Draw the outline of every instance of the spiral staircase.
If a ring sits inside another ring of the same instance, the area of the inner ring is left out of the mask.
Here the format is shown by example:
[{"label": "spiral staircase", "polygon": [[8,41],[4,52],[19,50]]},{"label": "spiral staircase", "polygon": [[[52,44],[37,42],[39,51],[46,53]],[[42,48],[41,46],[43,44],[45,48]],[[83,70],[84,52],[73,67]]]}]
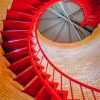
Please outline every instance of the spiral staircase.
[{"label": "spiral staircase", "polygon": [[[40,17],[48,7],[54,3],[60,1],[58,0],[13,0],[12,6],[11,7],[7,12],[6,20],[3,21],[4,30],[2,32],[3,43],[1,43],[2,47],[4,50],[6,54],[4,55],[11,64],[8,68],[16,75],[15,81],[22,85],[24,88],[22,92],[23,92],[31,96],[37,100],[99,100],[100,92],[100,90],[91,86],[88,85],[80,82],[70,77],[57,68],[47,57],[42,49],[38,39],[38,32],[37,30]],[[98,6],[99,0],[93,2],[92,0],[69,0],[80,5],[81,5],[84,10],[85,16],[84,20],[81,24],[82,28],[88,24],[95,27],[98,25],[100,16],[100,11],[96,9],[100,9],[100,6]],[[79,91],[78,91],[81,96],[79,98],[75,98],[75,95],[73,91],[73,84],[76,84],[79,89]],[[68,89],[64,89],[63,86],[63,81],[64,77],[66,79],[66,83],[70,86],[69,87]],[[60,77],[60,78],[59,82],[56,82],[54,78],[55,76],[55,71]],[[86,97],[85,95],[86,89],[90,95],[91,93],[91,97],[87,98]],[[45,58],[46,63],[45,66],[41,64]],[[48,72],[49,68],[50,66],[52,69],[50,73]],[[37,56],[39,55],[43,55],[41,57]],[[70,96],[67,95],[70,93]]]}]

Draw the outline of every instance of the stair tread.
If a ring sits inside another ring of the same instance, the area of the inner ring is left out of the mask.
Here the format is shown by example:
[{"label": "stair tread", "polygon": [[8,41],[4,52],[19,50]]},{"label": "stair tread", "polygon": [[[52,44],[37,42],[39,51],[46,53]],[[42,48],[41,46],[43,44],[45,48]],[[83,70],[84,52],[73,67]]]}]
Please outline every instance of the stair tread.
[{"label": "stair tread", "polygon": [[28,71],[34,68],[32,67],[34,66],[31,66],[29,67],[20,73],[18,74],[16,78],[21,76],[27,72]]},{"label": "stair tread", "polygon": [[35,76],[25,87],[23,91],[24,92],[34,97],[36,96],[39,91],[42,87],[43,86],[38,77],[39,76]]},{"label": "stair tread", "polygon": [[25,86],[24,90],[28,88],[38,77],[37,75]]},{"label": "stair tread", "polygon": [[28,30],[30,27],[30,22],[17,21],[13,20],[4,20],[3,22],[4,26],[4,30]]},{"label": "stair tread", "polygon": [[3,48],[6,52],[9,52],[14,51],[14,50],[23,48],[27,46],[27,43],[28,39],[26,38],[24,39],[13,40],[5,42],[4,42],[1,44]]},{"label": "stair tread", "polygon": [[33,17],[33,16],[19,11],[11,10],[7,10],[7,15],[6,19],[9,20],[7,19],[11,20],[15,20],[18,21],[16,20],[22,21],[26,21],[27,22],[32,21]]},{"label": "stair tread", "polygon": [[16,77],[14,80],[16,80],[16,81],[24,86],[26,86],[36,75],[34,71],[33,66],[30,67],[26,69],[17,76]]},{"label": "stair tread", "polygon": [[[17,77],[18,77],[24,74],[28,71],[34,69],[34,68],[35,67],[31,66],[27,68],[17,75]],[[41,68],[39,70],[43,69],[40,65]]]},{"label": "stair tread", "polygon": [[[30,66],[31,66],[30,60],[28,55],[27,57],[25,57],[15,62],[8,67],[10,70],[11,70],[17,75]],[[23,66],[24,66],[24,67],[23,68]]]},{"label": "stair tread", "polygon": [[[38,9],[34,7],[23,1],[18,0],[14,0],[14,1],[11,7],[12,10],[16,10],[22,12],[33,15],[35,13],[35,9],[36,10]],[[23,5],[23,6],[22,7],[22,5]]]},{"label": "stair tread", "polygon": [[15,40],[27,38],[28,34],[28,31],[24,30],[26,31],[3,31],[2,34],[1,33],[4,43],[6,41]]},{"label": "stair tread", "polygon": [[4,55],[8,60],[9,61],[12,63],[21,59],[27,56],[28,56],[28,48],[26,47],[24,48],[18,49],[11,52],[7,53]]}]

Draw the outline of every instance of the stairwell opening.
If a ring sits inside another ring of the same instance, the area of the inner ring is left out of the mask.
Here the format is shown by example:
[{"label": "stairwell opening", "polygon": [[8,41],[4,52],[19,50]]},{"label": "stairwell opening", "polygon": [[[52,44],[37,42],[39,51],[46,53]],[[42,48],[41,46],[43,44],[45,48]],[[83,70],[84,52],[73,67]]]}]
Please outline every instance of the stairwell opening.
[{"label": "stairwell opening", "polygon": [[67,1],[62,1],[58,2],[50,6],[41,17],[40,19],[39,26],[38,28],[41,35],[49,40],[50,40],[57,43],[71,43],[78,42],[85,39],[86,38],[91,35],[94,29],[94,27],[89,25],[88,24],[83,27],[81,25],[85,18],[85,14],[83,8],[79,5],[73,2]]}]

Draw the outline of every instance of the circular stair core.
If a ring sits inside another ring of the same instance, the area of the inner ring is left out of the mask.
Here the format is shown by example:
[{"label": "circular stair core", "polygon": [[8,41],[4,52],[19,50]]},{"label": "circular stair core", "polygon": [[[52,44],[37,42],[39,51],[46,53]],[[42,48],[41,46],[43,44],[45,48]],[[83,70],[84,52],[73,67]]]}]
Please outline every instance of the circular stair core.
[{"label": "circular stair core", "polygon": [[39,32],[45,37],[50,40],[55,41],[53,42],[64,43],[71,43],[80,41],[84,39],[90,35],[91,35],[91,34],[94,29],[94,28],[88,25],[84,27],[81,27],[81,23],[82,23],[85,17],[83,9],[77,4],[73,2],[65,1],[61,1],[59,2],[58,2],[54,4],[46,10],[46,12],[41,16],[39,26]]}]

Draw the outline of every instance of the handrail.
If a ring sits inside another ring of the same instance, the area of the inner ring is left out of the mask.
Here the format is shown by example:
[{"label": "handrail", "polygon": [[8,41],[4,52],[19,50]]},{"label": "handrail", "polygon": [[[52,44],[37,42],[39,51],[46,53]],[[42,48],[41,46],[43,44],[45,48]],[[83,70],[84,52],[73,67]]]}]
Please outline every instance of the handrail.
[{"label": "handrail", "polygon": [[[33,54],[32,53],[31,39],[32,37],[31,36],[32,35],[33,28],[35,24],[35,21],[36,19],[35,20],[33,15],[33,19],[30,25],[30,28],[28,33],[28,52],[30,57],[30,60],[33,66],[35,66],[33,67],[36,74],[36,73],[43,85],[44,85],[44,87],[46,87],[48,89],[48,92],[51,94],[52,97],[56,100],[62,100],[61,97],[56,93],[56,91],[52,89],[52,87],[48,84],[47,80],[46,80],[41,76],[41,74],[40,74],[39,70],[37,69],[34,59],[33,59]],[[39,13],[39,11],[37,13]],[[48,5],[49,6],[49,4]],[[36,16],[36,15],[35,15]],[[35,17],[36,18],[36,17]],[[34,23],[34,24],[33,24]]]},{"label": "handrail", "polygon": [[53,64],[48,58],[44,52],[41,47],[38,39],[38,34],[37,36],[38,33],[37,32],[39,21],[41,15],[44,11],[43,10],[38,14],[37,21],[35,27],[35,33],[38,45],[43,55],[51,66],[62,75],[68,79],[84,87],[94,91],[96,92],[100,92],[100,90],[91,86],[85,84],[74,79],[64,73]]}]

